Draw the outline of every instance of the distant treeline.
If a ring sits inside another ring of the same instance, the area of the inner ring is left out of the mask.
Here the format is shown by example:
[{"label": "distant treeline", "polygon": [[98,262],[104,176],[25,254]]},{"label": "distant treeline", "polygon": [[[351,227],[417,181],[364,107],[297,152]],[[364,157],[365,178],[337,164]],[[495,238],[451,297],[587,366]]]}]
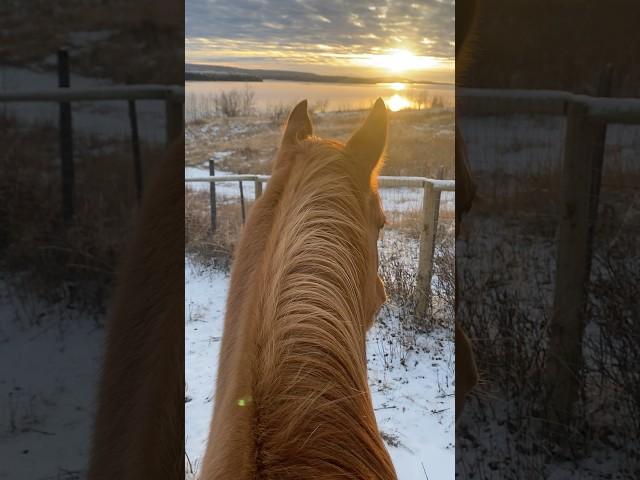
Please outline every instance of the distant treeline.
[{"label": "distant treeline", "polygon": [[249,69],[217,65],[210,65],[185,63],[187,79],[189,81],[189,75],[196,73],[200,75],[229,76],[226,78],[199,78],[194,80],[231,80],[235,76],[239,75],[243,77],[242,79],[251,77],[259,79],[255,81],[268,80],[274,80],[304,82],[327,83],[371,84],[397,82],[406,83],[441,84],[446,85],[446,83],[427,81],[418,81],[405,77],[393,76],[362,78],[364,77],[339,76],[321,75],[308,72],[277,70]]},{"label": "distant treeline", "polygon": [[264,80],[260,77],[242,74],[237,74],[198,72],[185,72],[185,80],[190,81],[233,81],[256,82],[261,82]]}]

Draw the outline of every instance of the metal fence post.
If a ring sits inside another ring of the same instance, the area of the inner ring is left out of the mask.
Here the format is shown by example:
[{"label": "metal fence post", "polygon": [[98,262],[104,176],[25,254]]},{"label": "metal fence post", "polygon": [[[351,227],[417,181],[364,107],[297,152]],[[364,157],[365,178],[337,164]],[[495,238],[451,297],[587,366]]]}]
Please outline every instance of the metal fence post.
[{"label": "metal fence post", "polygon": [[423,318],[427,314],[430,298],[431,300],[431,281],[433,269],[433,254],[435,246],[435,236],[437,228],[436,220],[438,215],[440,199],[440,192],[434,189],[433,183],[426,181],[424,184],[423,209],[423,216],[420,237],[419,260],[417,282],[416,315],[419,318]]},{"label": "metal fence post", "polygon": [[[210,188],[210,211],[211,227],[212,233],[215,233],[217,226],[217,216],[216,193],[216,189],[215,182],[209,182]],[[215,171],[214,160],[210,159],[209,162],[209,176],[215,176]]]},{"label": "metal fence post", "polygon": [[239,180],[240,203],[241,201],[241,213],[242,223],[244,226],[245,220],[245,206],[244,199],[243,182]]},{"label": "metal fence post", "polygon": [[[62,214],[64,222],[68,223],[72,220],[74,212],[74,172],[73,149],[72,124],[72,115],[70,102],[60,102],[59,107],[59,133],[62,185]],[[62,49],[57,52],[58,68],[58,84],[60,88],[70,88],[69,60],[67,50]]]},{"label": "metal fence post", "polygon": [[131,135],[132,149],[134,164],[134,171],[136,188],[137,198],[140,202],[142,195],[142,191],[143,185],[141,157],[140,148],[137,115],[135,100],[128,100],[129,115],[131,130]]}]

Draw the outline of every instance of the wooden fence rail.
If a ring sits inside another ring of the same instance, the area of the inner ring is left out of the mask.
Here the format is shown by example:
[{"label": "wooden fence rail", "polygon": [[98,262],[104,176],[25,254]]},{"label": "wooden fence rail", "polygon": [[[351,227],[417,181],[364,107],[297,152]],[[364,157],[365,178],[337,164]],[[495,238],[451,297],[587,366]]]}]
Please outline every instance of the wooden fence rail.
[{"label": "wooden fence rail", "polygon": [[456,108],[465,114],[480,115],[531,114],[567,115],[570,104],[583,104],[586,108],[586,116],[595,122],[627,124],[640,124],[640,98],[623,98],[593,97],[585,95],[573,94],[569,92],[548,90],[509,90],[456,88]]},{"label": "wooden fence rail", "polygon": [[[455,180],[440,180],[421,177],[382,176],[378,177],[378,185],[382,188],[397,187],[424,188],[421,224],[420,229],[419,256],[417,282],[416,315],[421,319],[428,314],[431,296],[431,284],[433,273],[433,263],[435,239],[439,217],[441,195],[443,191],[455,192]],[[270,177],[266,175],[259,175],[244,174],[236,175],[192,177],[184,179],[185,183],[210,183],[212,192],[218,182],[253,182],[255,187],[255,195],[257,199],[262,193],[262,184],[268,182]],[[211,208],[215,209],[215,202],[212,202]],[[212,210],[212,220],[216,213]]]}]

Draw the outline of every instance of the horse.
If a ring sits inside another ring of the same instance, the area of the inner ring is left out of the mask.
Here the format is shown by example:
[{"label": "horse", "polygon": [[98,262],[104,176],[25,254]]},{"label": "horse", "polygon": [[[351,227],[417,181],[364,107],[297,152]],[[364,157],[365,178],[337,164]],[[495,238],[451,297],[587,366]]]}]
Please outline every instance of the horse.
[{"label": "horse", "polygon": [[[456,372],[456,407],[455,416],[457,421],[461,416],[467,396],[478,383],[478,372],[471,342],[461,327],[460,322],[456,319],[455,326]],[[477,188],[468,165],[466,149],[463,138],[459,129],[456,124],[455,145],[456,199],[455,214],[456,223],[454,236],[458,237],[463,215],[469,212],[472,207]],[[473,41],[474,26],[477,22],[478,14],[478,8],[475,0],[459,0],[456,9],[456,45],[455,49],[456,57],[456,74],[459,79],[463,74],[459,66],[469,61],[469,43]],[[455,282],[456,286],[456,317],[458,316],[459,291],[458,286],[458,269],[456,268]]]},{"label": "horse", "polygon": [[377,426],[367,379],[365,336],[386,297],[384,287],[377,273],[378,261],[376,241],[385,222],[376,183],[387,136],[387,110],[381,98],[377,100],[364,123],[346,143],[314,137],[305,99],[290,112],[265,192],[253,205],[234,256],[224,324],[210,433],[201,469],[200,480],[245,479],[396,479],[395,471]]},{"label": "horse", "polygon": [[146,189],[137,219],[133,236],[119,269],[116,281],[117,286],[106,324],[106,347],[99,386],[97,412],[95,419],[88,475],[88,480],[146,480],[184,478],[184,333],[183,312],[184,300],[183,231],[184,199],[183,173],[184,163],[184,138],[174,143]]}]

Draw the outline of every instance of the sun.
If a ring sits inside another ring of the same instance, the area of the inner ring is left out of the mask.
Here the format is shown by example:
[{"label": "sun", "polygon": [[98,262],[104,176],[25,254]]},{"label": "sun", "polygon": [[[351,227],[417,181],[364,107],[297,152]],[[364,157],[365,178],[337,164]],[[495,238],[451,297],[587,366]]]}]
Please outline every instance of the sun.
[{"label": "sun", "polygon": [[371,54],[359,57],[358,63],[394,74],[408,71],[429,70],[438,69],[442,67],[442,60],[435,57],[415,55],[413,52],[405,49],[393,49],[384,54]]},{"label": "sun", "polygon": [[383,55],[376,55],[371,58],[372,65],[390,72],[397,73],[406,71],[413,68],[416,57],[414,54],[407,50],[395,50],[390,53]]}]

